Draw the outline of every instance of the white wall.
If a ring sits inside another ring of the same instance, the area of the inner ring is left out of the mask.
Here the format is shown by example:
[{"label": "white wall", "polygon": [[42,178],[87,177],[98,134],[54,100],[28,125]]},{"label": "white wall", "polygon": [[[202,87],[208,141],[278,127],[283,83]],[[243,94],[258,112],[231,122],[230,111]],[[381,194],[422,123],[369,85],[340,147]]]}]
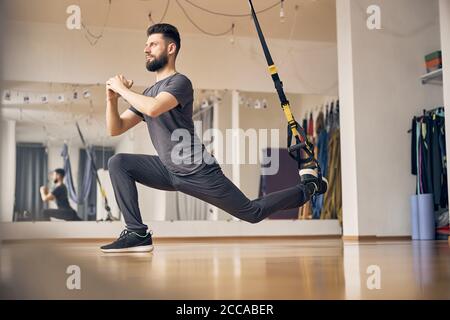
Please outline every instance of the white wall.
[{"label": "white wall", "polygon": [[[363,0],[359,1],[337,0],[339,75],[341,107],[343,187],[344,235],[372,235],[385,236],[410,234],[410,223],[409,196],[414,193],[415,177],[410,174],[410,135],[407,134],[413,115],[420,114],[422,109],[442,105],[442,88],[435,86],[423,86],[418,78],[425,72],[424,55],[440,48],[438,0],[426,1],[419,0],[373,1]],[[380,5],[382,16],[382,30],[369,30],[366,26],[366,8],[373,4]]]},{"label": "white wall", "polygon": [[[80,31],[68,31],[64,25],[15,22],[8,22],[6,26],[8,33],[4,40],[2,63],[5,80],[60,82],[67,83],[103,83],[112,75],[122,73],[135,81],[135,84],[147,86],[154,81],[154,75],[147,72],[144,67],[143,46],[145,42],[145,30],[105,29],[104,37],[95,46],[91,46]],[[233,46],[227,37],[212,37],[182,34],[182,47],[178,61],[178,69],[191,77],[195,88],[210,89],[232,89],[274,92],[273,82],[268,75],[267,67],[257,35],[251,38],[236,38]],[[267,39],[273,57],[276,62],[287,92],[336,94],[337,90],[336,43],[290,41],[273,39]],[[32,52],[33,59],[28,58]]]},{"label": "white wall", "polygon": [[[439,0],[440,16],[440,23],[441,41],[443,60],[443,92],[444,96],[445,116],[445,124],[446,128],[450,128],[450,114],[449,110],[450,102],[450,39],[450,0]],[[446,150],[450,150],[450,130],[446,129]],[[448,183],[450,186],[450,179],[448,176]]]},{"label": "white wall", "polygon": [[13,215],[16,173],[16,160],[15,162],[16,154],[15,123],[15,121],[0,121],[0,179],[0,221],[6,221],[11,222]]}]

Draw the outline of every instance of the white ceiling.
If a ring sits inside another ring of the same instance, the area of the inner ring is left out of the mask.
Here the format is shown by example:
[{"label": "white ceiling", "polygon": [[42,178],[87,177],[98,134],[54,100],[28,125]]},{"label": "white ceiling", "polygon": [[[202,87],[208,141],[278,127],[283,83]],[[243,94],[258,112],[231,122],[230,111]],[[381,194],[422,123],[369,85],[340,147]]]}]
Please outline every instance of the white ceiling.
[{"label": "white ceiling", "polygon": [[[20,21],[65,24],[67,17],[66,8],[70,5],[75,4],[80,6],[83,23],[88,27],[103,26],[114,28],[145,30],[150,23],[148,15],[151,11],[153,21],[159,22],[165,10],[168,0],[111,0],[110,18],[106,19],[108,11],[108,0],[0,0],[4,6],[3,13],[6,19]],[[280,23],[280,5],[278,4],[272,9],[259,14],[259,20],[266,37],[284,39],[336,42],[336,16],[335,0],[284,0],[285,23]],[[169,6],[164,21],[176,25],[181,33],[196,34],[201,33],[186,17],[180,7],[181,5],[196,24],[201,28],[212,33],[220,33],[228,30],[233,22],[235,23],[235,36],[256,37],[255,27],[250,17],[225,17],[204,12],[188,3],[190,2],[214,12],[233,14],[250,14],[248,0],[169,0]],[[271,6],[280,1],[274,0],[252,0],[257,11]],[[298,10],[294,10],[297,5]]]}]

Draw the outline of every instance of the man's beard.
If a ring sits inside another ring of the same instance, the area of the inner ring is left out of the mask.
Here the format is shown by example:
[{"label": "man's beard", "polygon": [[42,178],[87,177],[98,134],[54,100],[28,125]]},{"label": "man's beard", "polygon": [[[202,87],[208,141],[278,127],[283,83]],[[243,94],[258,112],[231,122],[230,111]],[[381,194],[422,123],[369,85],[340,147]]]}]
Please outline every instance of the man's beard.
[{"label": "man's beard", "polygon": [[167,53],[164,53],[158,58],[155,57],[153,60],[149,61],[146,62],[146,69],[151,72],[154,72],[159,70],[165,67],[168,63],[168,57]]},{"label": "man's beard", "polygon": [[53,180],[54,184],[57,184],[59,180],[57,179],[55,179]]}]

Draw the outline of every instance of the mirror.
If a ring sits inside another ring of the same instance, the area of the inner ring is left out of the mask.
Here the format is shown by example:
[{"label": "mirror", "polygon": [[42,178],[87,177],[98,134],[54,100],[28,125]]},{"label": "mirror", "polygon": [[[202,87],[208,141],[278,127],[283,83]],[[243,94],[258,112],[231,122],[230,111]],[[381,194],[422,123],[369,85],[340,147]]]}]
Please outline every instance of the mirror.
[{"label": "mirror", "polygon": [[[108,172],[108,161],[114,154],[123,153],[156,154],[144,121],[120,136],[109,136],[106,129],[105,108],[105,87],[101,85],[92,85],[11,81],[4,83],[2,117],[16,124],[14,130],[16,148],[13,221],[99,221],[118,220],[122,219]],[[215,156],[225,175],[237,185],[251,200],[283,188],[286,183],[296,183],[297,176],[288,173],[295,170],[295,164],[285,151],[286,131],[284,118],[280,117],[278,97],[270,93],[197,89],[194,98],[193,119],[198,134],[209,152]],[[235,219],[223,210],[181,192],[170,192],[149,188],[138,184],[139,204],[144,220],[210,220],[208,221]],[[290,98],[296,116],[307,122],[323,112],[326,122],[337,98],[332,96],[291,94]],[[311,207],[307,210],[290,209],[272,215],[269,219],[338,219],[338,212],[321,213]],[[241,137],[238,147],[244,151],[237,163],[229,146],[234,143],[231,132],[236,118],[238,118]],[[63,188],[58,188],[56,169],[64,169]],[[119,112],[126,110],[130,105],[120,98]],[[272,161],[272,172],[266,168],[262,172],[267,161]],[[237,97],[238,107],[232,108],[233,97]],[[135,92],[143,92],[145,87],[135,87]],[[54,194],[50,199],[45,200],[45,193]],[[62,192],[62,200],[57,198],[58,192]],[[47,189],[42,196],[41,186]]]},{"label": "mirror", "polygon": [[[116,153],[139,152],[151,154],[156,153],[149,138],[146,126],[142,123],[123,135],[113,137],[107,134],[105,116],[105,87],[101,85],[94,85],[17,82],[3,83],[3,98],[2,119],[15,124],[14,133],[16,144],[15,157],[14,210],[11,221],[97,221],[120,220],[121,216],[108,173],[108,160]],[[221,96],[218,90],[199,90],[195,97],[193,117],[199,130],[205,131],[213,127],[213,112],[214,104],[218,105]],[[154,195],[139,186],[143,194],[141,204],[145,207],[151,198],[151,207],[157,207],[156,200],[161,199],[160,195]],[[62,196],[57,195],[61,188],[55,191],[59,184],[57,174],[58,169],[64,169]],[[127,109],[129,105],[125,100],[119,99],[119,113]],[[196,211],[206,211],[206,204],[197,204]],[[165,220],[165,213],[149,218]],[[144,92],[144,87],[134,87],[135,92]],[[183,216],[177,213],[171,217],[183,220]],[[44,194],[52,194],[49,200],[45,200]],[[42,186],[46,189],[43,196],[40,190]],[[185,201],[180,198],[178,202]]]},{"label": "mirror", "polygon": [[[84,23],[81,29],[68,28],[66,12],[64,6],[53,0],[44,5],[26,4],[31,10],[23,10],[26,2],[6,1],[8,33],[4,35],[3,66],[2,100],[3,136],[7,142],[8,165],[1,170],[6,173],[2,221],[48,221],[48,209],[58,209],[54,198],[43,202],[40,186],[51,193],[55,187],[54,169],[65,168],[64,182],[70,207],[77,212],[72,219],[55,215],[49,218],[53,221],[100,221],[123,218],[118,206],[108,171],[108,163],[113,155],[124,153],[156,155],[145,122],[140,123],[124,134],[112,137],[107,134],[105,116],[105,82],[117,73],[123,73],[135,83],[133,91],[140,93],[155,82],[155,74],[147,72],[144,52],[148,22],[149,3],[83,3],[81,13]],[[286,153],[286,120],[281,109],[279,100],[265,66],[264,56],[253,26],[246,23],[236,23],[236,34],[214,37],[196,34],[187,20],[173,17],[166,22],[176,24],[184,42],[177,61],[177,70],[190,78],[194,88],[194,105],[193,116],[198,134],[207,148],[219,162],[226,176],[251,200],[298,183],[297,169]],[[308,21],[301,19],[297,7],[292,4],[283,24],[276,19],[264,21],[266,38],[276,37],[270,49],[277,62],[294,115],[299,122],[315,122],[321,110],[326,119],[337,118],[337,107],[337,55],[334,1],[326,1],[316,18],[320,18],[321,29],[310,27]],[[171,192],[148,188],[138,184],[139,206],[144,221],[219,221],[236,220],[229,213],[179,192]],[[339,210],[323,215],[310,207],[306,213],[294,209],[274,215],[269,219],[339,219]],[[119,112],[126,110],[130,105],[119,98]],[[104,22],[109,9],[122,15],[113,14],[110,21]],[[248,6],[239,3],[239,9],[248,13]],[[226,132],[234,130],[238,132],[237,138]],[[276,171],[266,167],[268,162],[275,166]],[[311,139],[316,139],[316,131],[312,129]],[[82,143],[80,131],[87,144]],[[64,149],[67,157],[61,156]]]}]

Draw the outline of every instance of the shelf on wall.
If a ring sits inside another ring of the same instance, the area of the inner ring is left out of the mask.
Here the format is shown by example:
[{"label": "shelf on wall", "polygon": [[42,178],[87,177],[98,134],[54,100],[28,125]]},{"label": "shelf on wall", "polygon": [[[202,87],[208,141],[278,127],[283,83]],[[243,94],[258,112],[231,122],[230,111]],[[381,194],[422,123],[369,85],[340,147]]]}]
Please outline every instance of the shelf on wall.
[{"label": "shelf on wall", "polygon": [[423,75],[420,77],[422,84],[432,83],[437,84],[442,84],[443,78],[442,74],[443,76],[442,68],[437,70],[436,70]]}]

